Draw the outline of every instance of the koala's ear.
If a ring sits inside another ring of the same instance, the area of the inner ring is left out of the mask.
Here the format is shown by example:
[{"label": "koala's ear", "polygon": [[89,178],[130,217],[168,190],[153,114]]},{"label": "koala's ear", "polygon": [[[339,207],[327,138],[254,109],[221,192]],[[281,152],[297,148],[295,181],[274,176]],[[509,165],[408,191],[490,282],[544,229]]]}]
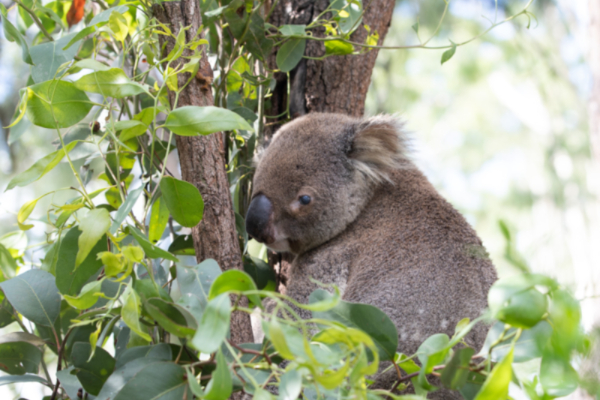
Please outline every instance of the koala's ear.
[{"label": "koala's ear", "polygon": [[359,172],[363,173],[366,177],[376,182],[380,182],[384,180],[389,180],[389,172],[400,167],[402,161],[406,159],[406,135],[403,129],[403,123],[398,118],[387,115],[380,115],[360,121],[356,126],[349,151],[348,156],[352,161]]}]

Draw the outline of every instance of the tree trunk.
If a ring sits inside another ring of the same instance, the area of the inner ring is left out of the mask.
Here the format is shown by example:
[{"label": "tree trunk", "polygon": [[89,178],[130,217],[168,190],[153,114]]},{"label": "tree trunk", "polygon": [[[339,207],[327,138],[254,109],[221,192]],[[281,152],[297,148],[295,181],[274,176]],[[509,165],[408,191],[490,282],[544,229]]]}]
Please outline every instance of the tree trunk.
[{"label": "tree trunk", "polygon": [[[289,109],[292,119],[311,112],[332,112],[361,117],[364,112],[366,97],[378,51],[374,49],[365,54],[330,57],[322,60],[303,59],[295,69],[290,72],[290,90]],[[330,0],[307,1],[303,0],[280,0],[268,22],[276,26],[288,24],[308,24],[329,6]],[[382,45],[392,19],[395,2],[391,0],[372,0],[364,3],[365,7],[363,23],[369,26],[371,31],[379,34],[378,45]],[[275,73],[277,83],[271,99],[270,107],[265,110],[266,115],[273,116],[285,114],[288,106],[288,90],[287,73]],[[289,271],[289,264],[293,258],[288,254],[281,256],[271,253],[269,259],[270,263],[282,277],[280,291],[285,292],[285,284]],[[308,40],[304,55],[312,57],[322,57],[325,53],[324,42]],[[267,142],[286,117],[282,116],[276,119],[268,119],[275,124],[265,127],[265,138]],[[351,40],[363,44],[368,34],[362,25],[351,36]],[[271,68],[276,69],[275,51],[268,61]],[[323,29],[316,31],[316,36],[323,36]]]},{"label": "tree trunk", "polygon": [[[225,155],[224,134],[219,132],[206,136],[196,136],[192,137],[176,136],[181,169],[183,179],[195,185],[201,193],[205,203],[204,216],[200,224],[192,229],[196,257],[199,262],[209,258],[215,259],[223,270],[242,269],[242,263],[235,222],[225,165]],[[163,2],[152,7],[157,20],[170,27],[175,37],[182,27],[192,26],[186,33],[186,41],[191,41],[198,31],[202,23],[198,0],[184,0],[175,2]],[[203,53],[198,76],[180,93],[177,105],[179,107],[188,105],[201,106],[213,105],[213,98],[210,85],[213,74],[207,59]],[[237,312],[232,315],[231,328],[231,339],[236,343],[253,342],[250,318],[246,313]],[[165,55],[174,47],[174,39],[160,35],[161,47],[166,39]],[[183,86],[189,78],[189,73],[178,75],[179,88]],[[174,104],[175,93],[169,92],[170,104]],[[172,67],[182,64],[186,61],[181,58]],[[192,54],[187,49],[183,56]]]},{"label": "tree trunk", "polygon": [[[358,117],[363,116],[366,96],[378,51],[375,49],[363,55],[334,56],[321,60],[304,59],[291,74],[291,86],[290,112],[293,118],[311,112],[336,112]],[[304,1],[300,0],[280,0],[269,22],[277,26],[288,24],[308,24],[330,4],[329,0]],[[379,34],[379,45],[382,44],[390,25],[395,3],[390,0],[373,0],[365,3],[363,23],[369,26],[371,31]],[[272,100],[272,107],[266,112],[272,116],[282,114],[287,109],[287,76],[283,73],[276,74],[277,84]],[[312,57],[322,57],[325,53],[324,42],[308,40],[304,55]],[[351,36],[351,41],[363,43],[368,35],[362,24]],[[269,61],[271,67],[276,68],[274,54]],[[316,31],[316,36],[323,36],[323,29]]]}]

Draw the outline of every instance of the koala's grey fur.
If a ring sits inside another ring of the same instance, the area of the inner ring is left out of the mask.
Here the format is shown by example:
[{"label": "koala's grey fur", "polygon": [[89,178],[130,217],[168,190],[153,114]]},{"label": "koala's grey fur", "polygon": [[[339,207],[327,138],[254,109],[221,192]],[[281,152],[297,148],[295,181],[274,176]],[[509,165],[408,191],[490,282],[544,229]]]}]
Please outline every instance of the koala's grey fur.
[{"label": "koala's grey fur", "polygon": [[[307,302],[309,294],[318,287],[309,280],[338,284],[344,300],[371,304],[381,309],[395,322],[399,335],[398,351],[412,355],[426,337],[441,332],[452,336],[458,321],[466,317],[474,319],[487,307],[487,292],[496,279],[496,272],[476,234],[460,213],[441,197],[425,177],[407,157],[406,140],[401,123],[391,116],[379,116],[361,120],[337,114],[308,114],[285,125],[279,130],[259,160],[253,184],[253,197],[262,194],[273,204],[266,244],[278,251],[290,251],[295,254],[286,294],[301,302]],[[479,326],[465,339],[478,350],[484,342],[487,327]],[[461,398],[458,394],[441,391],[431,394],[432,398]],[[297,201],[304,194],[312,197],[311,204],[302,205]],[[310,313],[303,312],[303,317],[310,317]]]}]

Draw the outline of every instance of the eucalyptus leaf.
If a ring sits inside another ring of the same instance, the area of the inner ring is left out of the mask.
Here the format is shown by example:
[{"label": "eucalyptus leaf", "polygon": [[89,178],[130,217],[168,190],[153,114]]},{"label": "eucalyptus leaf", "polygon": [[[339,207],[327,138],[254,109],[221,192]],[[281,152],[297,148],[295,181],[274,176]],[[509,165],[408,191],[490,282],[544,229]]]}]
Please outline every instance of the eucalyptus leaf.
[{"label": "eucalyptus leaf", "polygon": [[27,106],[26,111],[28,119],[35,125],[49,129],[66,128],[76,124],[86,117],[92,107],[92,103],[86,94],[82,91],[76,88],[73,83],[67,81],[53,80],[34,85],[27,88]]},{"label": "eucalyptus leaf", "polygon": [[0,283],[0,287],[4,292],[7,299],[16,310],[28,319],[37,324],[52,327],[59,314],[60,308],[60,296],[55,283],[55,278],[47,272],[36,269],[32,269],[7,281]]},{"label": "eucalyptus leaf", "polygon": [[93,356],[90,358],[92,348],[89,343],[80,342],[75,344],[71,353],[71,359],[74,366],[77,370],[77,377],[86,391],[93,395],[98,395],[102,387],[115,368],[115,360],[107,351],[100,347],[95,348]]},{"label": "eucalyptus leaf", "polygon": [[75,87],[83,91],[101,94],[105,97],[120,98],[137,95],[141,93],[147,92],[143,85],[133,81],[128,77],[122,69],[118,68],[113,68],[106,70],[93,72],[89,74],[85,75],[75,82]]},{"label": "eucalyptus leaf", "polygon": [[78,239],[78,248],[75,263],[75,268],[76,270],[88,256],[96,245],[108,231],[111,225],[111,221],[109,213],[105,208],[97,208],[96,209],[90,210],[84,219],[80,222],[79,229],[82,232]]},{"label": "eucalyptus leaf", "polygon": [[168,252],[158,247],[153,244],[136,228],[132,226],[128,226],[128,230],[138,243],[142,247],[144,251],[146,256],[150,258],[163,258],[171,261],[178,262],[177,258]]},{"label": "eucalyptus leaf", "polygon": [[31,57],[34,65],[31,71],[31,76],[36,83],[41,83],[54,78],[60,66],[65,63],[73,60],[78,51],[78,46],[73,46],[65,50],[63,48],[76,36],[75,32],[56,40],[39,44],[30,48]]},{"label": "eucalyptus leaf", "polygon": [[38,347],[27,342],[7,342],[5,343],[0,343],[0,370],[12,375],[22,375],[26,373],[37,373],[42,357],[42,352]]},{"label": "eucalyptus leaf", "polygon": [[56,284],[61,293],[72,296],[76,296],[84,285],[102,268],[102,261],[97,259],[97,254],[107,250],[107,239],[103,238],[97,242],[88,255],[79,266],[75,268],[76,255],[78,254],[78,247],[79,239],[82,233],[78,228],[71,228],[60,240],[60,245],[56,265]]},{"label": "eucalyptus leaf", "polygon": [[179,135],[188,136],[207,135],[213,133],[223,131],[238,129],[253,131],[252,127],[241,116],[227,109],[211,106],[200,107],[198,106],[184,106],[172,111],[167,118],[164,126]]},{"label": "eucalyptus leaf", "polygon": [[[376,307],[370,305],[341,301],[335,307],[326,311],[313,311],[313,317],[318,318],[327,319],[339,322],[348,327],[353,327],[361,330],[368,334],[373,340],[379,351],[379,356],[382,361],[392,360],[396,352],[398,345],[398,334],[394,324],[387,315]],[[316,303],[325,300],[332,295],[322,290],[316,290],[310,296],[309,303]]]},{"label": "eucalyptus leaf", "polygon": [[188,227],[194,227],[199,223],[203,216],[204,204],[202,197],[198,189],[192,184],[185,181],[165,176],[160,183],[160,187],[163,199],[174,220],[183,226]]},{"label": "eucalyptus leaf", "polygon": [[277,53],[276,60],[278,68],[283,72],[288,72],[295,68],[302,58],[303,57],[306,45],[306,39],[290,39],[282,45]]},{"label": "eucalyptus leaf", "polygon": [[231,303],[228,294],[222,294],[209,301],[200,322],[197,330],[191,342],[196,349],[208,354],[217,350],[225,338],[229,328],[231,313]]}]

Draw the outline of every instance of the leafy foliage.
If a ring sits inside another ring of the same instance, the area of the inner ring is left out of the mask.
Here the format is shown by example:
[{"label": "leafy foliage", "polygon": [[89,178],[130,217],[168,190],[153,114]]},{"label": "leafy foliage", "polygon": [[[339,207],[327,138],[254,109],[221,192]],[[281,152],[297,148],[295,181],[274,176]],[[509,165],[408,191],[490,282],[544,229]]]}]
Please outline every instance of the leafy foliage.
[{"label": "leafy foliage", "polygon": [[[32,64],[30,85],[23,89],[13,126],[23,119],[57,134],[59,147],[10,182],[6,191],[39,180],[65,158],[79,186],[55,189],[74,194],[70,200],[46,209],[47,252],[40,267],[29,264],[16,240],[0,246],[0,326],[17,323],[23,332],[0,337],[0,368],[9,375],[0,376],[0,383],[36,382],[52,388],[52,398],[77,398],[79,389],[99,399],[191,398],[224,399],[240,389],[259,399],[271,399],[277,390],[280,398],[402,398],[395,391],[411,385],[418,397],[436,389],[427,379],[441,375],[441,383],[469,399],[505,399],[511,380],[533,399],[566,395],[577,388],[577,373],[570,364],[574,356],[585,352],[586,339],[581,331],[579,304],[555,280],[527,273],[517,279],[497,282],[490,293],[488,319],[499,321],[491,329],[484,350],[476,355],[464,338],[478,321],[461,320],[452,338],[444,334],[431,335],[412,356],[398,353],[398,332],[389,318],[374,306],[344,302],[335,287],[315,291],[306,305],[275,292],[275,277],[258,251],[251,254],[242,218],[255,146],[261,133],[264,104],[274,86],[274,72],[291,72],[304,56],[307,40],[323,41],[324,57],[363,53],[377,46],[379,36],[362,23],[363,2],[336,0],[310,24],[275,27],[265,22],[264,2],[202,2],[201,9],[206,28],[189,41],[185,41],[186,26],[177,33],[153,18],[151,4],[144,2],[102,4],[104,10],[95,15],[76,0],[65,13],[64,2],[47,3],[18,0],[18,22],[26,27],[36,25],[39,31],[32,43],[7,19],[8,11],[0,5],[5,36],[21,46],[24,61]],[[225,130],[228,134],[229,176],[245,259],[245,271],[222,271],[213,259],[191,266],[189,256],[195,255],[188,229],[202,221],[204,201],[197,187],[175,177],[166,165],[175,146],[174,136],[208,135]],[[178,96],[196,76],[205,44],[216,57],[220,76],[213,82],[217,107],[177,106]],[[229,338],[231,312],[258,313],[266,338],[260,343],[233,343]],[[512,374],[513,364],[541,359],[534,380],[520,380]],[[24,231],[41,222],[31,220],[39,198],[25,203],[18,214],[19,228]],[[374,389],[373,380],[380,367],[398,374],[393,387]],[[48,349],[58,355],[56,380],[49,377],[43,357]],[[351,34],[362,27],[370,33],[364,43],[352,42]],[[177,45],[167,55],[160,43],[159,37],[171,37]],[[266,62],[273,48],[278,48],[275,71]],[[447,62],[461,43],[452,43],[441,59]],[[309,321],[298,318],[298,308],[314,313]],[[89,169],[93,161],[102,166],[99,175]],[[64,35],[67,24],[80,30]],[[112,339],[114,355],[104,349]],[[35,330],[28,329],[24,318],[35,324]],[[105,183],[95,191],[92,180]],[[167,97],[169,91],[176,95],[172,104]]]}]

